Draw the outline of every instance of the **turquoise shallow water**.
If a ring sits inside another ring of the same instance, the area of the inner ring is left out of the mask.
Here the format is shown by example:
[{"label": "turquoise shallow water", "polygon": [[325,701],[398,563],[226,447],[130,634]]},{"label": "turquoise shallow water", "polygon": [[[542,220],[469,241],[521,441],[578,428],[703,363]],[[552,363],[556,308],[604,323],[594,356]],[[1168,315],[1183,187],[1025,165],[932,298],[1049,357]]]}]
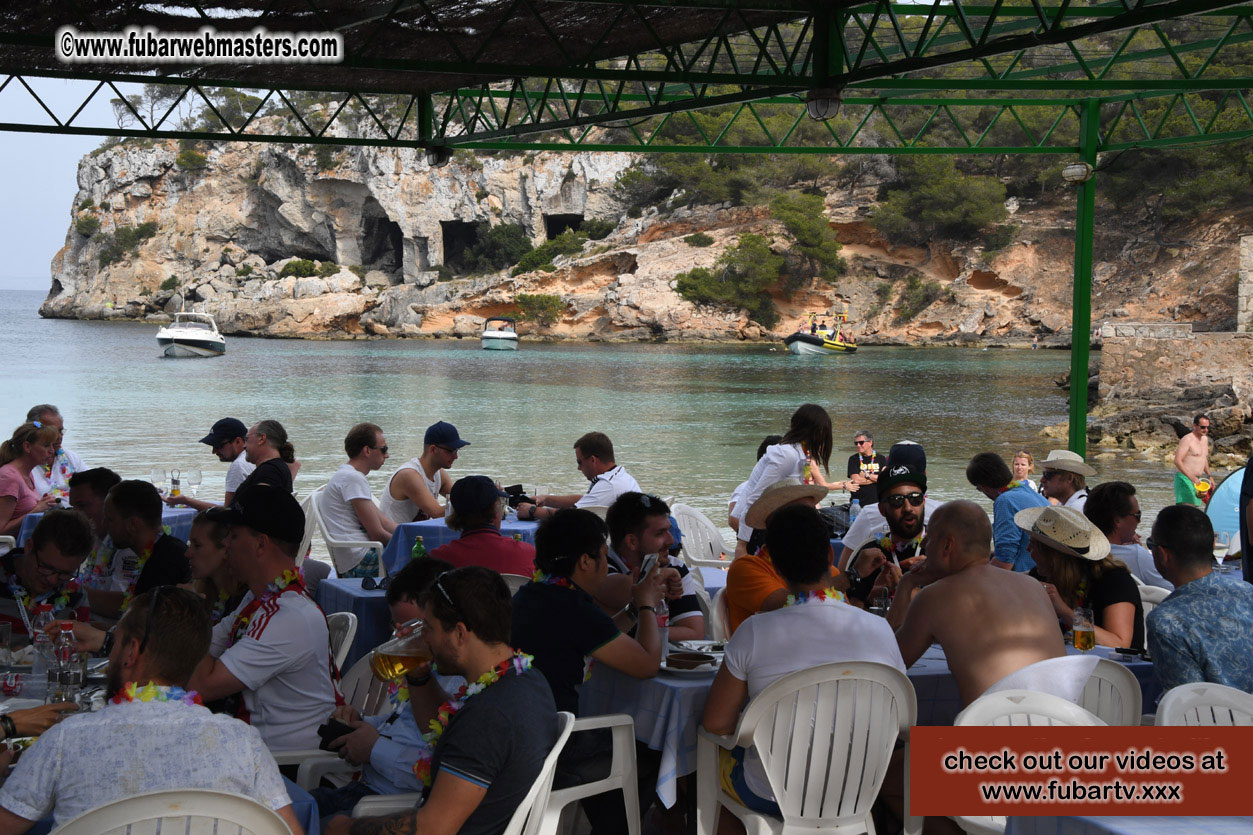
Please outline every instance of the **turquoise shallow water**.
[{"label": "turquoise shallow water", "polygon": [[[34,402],[53,401],[67,417],[67,444],[90,463],[110,466],[127,476],[144,478],[152,466],[204,469],[203,497],[220,497],[225,469],[198,441],[218,417],[232,415],[249,422],[274,417],[285,425],[304,465],[296,484],[302,494],[323,483],[345,458],[341,439],[352,424],[365,419],[382,425],[393,453],[387,469],[371,477],[377,493],[393,467],[420,451],[423,429],[440,418],[455,423],[472,445],[464,450],[454,474],[487,473],[507,483],[574,493],[587,485],[574,466],[573,440],[593,428],[610,434],[619,459],[649,491],[686,500],[722,524],[727,496],[752,468],[756,446],[765,434],[783,431],[795,406],[812,400],[828,408],[836,431],[832,468],[841,479],[855,430],[871,429],[882,452],[902,437],[921,442],[928,452],[931,493],[940,498],[980,498],[964,480],[964,467],[971,454],[990,449],[1008,456],[1023,446],[1042,459],[1056,443],[1038,435],[1043,427],[1066,420],[1066,396],[1051,381],[1068,367],[1068,354],[1050,351],[955,349],[864,348],[852,356],[796,358],[772,346],[582,345],[525,343],[518,352],[484,352],[476,340],[332,342],[227,338],[228,353],[215,359],[171,360],[159,358],[153,324],[41,320],[36,312],[42,293],[0,291],[0,346],[6,362],[0,417],[5,436]],[[1096,463],[1103,476],[1128,478],[1140,489],[1147,520],[1170,499],[1170,468],[1162,463],[1126,455]]]}]

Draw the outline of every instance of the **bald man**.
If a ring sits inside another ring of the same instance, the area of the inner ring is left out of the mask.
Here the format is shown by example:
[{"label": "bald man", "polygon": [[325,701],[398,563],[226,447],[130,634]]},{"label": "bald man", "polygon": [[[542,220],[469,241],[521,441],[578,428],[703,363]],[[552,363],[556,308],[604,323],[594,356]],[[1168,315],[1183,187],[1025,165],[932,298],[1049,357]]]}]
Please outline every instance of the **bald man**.
[{"label": "bald man", "polygon": [[1040,583],[1024,574],[1007,572],[990,564],[992,528],[984,509],[969,501],[951,501],[938,508],[931,516],[922,547],[927,558],[900,580],[888,617],[907,667],[913,664],[934,641],[942,646],[965,706],[981,695],[990,685],[1032,663],[1066,654],[1056,614]]}]

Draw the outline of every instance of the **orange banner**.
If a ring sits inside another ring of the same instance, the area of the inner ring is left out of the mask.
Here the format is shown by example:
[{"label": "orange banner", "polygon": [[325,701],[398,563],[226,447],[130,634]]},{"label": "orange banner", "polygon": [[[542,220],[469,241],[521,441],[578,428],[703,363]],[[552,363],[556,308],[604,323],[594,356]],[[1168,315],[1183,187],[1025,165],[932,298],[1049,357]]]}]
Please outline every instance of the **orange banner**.
[{"label": "orange banner", "polygon": [[1249,795],[1253,780],[1253,727],[918,727],[910,731],[910,811],[916,815],[1244,815],[1251,809]]}]

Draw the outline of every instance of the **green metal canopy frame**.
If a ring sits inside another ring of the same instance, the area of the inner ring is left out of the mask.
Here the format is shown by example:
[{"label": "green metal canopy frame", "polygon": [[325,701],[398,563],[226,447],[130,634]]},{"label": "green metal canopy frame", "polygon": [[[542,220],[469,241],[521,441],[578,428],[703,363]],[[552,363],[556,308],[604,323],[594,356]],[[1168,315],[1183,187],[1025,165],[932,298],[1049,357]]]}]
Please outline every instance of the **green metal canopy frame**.
[{"label": "green metal canopy frame", "polygon": [[[1096,166],[1098,153],[1228,142],[1253,137],[1253,6],[1219,0],[1016,0],[919,2],[767,0],[238,0],[143,2],[139,0],[30,0],[0,10],[0,130],[135,137],[423,148],[437,162],[451,150],[589,150],[711,154],[1061,154]],[[60,65],[53,54],[54,34],[64,24],[85,32],[118,32],[130,25],[184,33],[209,24],[219,31],[336,32],[344,37],[342,63],[189,66],[95,62]],[[1078,186],[1070,379],[1088,379],[1095,180]],[[35,93],[36,79],[77,79],[84,97],[71,111],[58,112]],[[1086,452],[1087,386],[1071,385],[1069,448]],[[838,117],[819,122],[806,118],[806,97],[843,101]],[[117,124],[88,124],[83,114],[92,100],[116,101]],[[47,119],[16,119],[10,111],[23,92],[35,99]],[[139,84],[159,92],[160,106],[145,112],[124,94]]]}]

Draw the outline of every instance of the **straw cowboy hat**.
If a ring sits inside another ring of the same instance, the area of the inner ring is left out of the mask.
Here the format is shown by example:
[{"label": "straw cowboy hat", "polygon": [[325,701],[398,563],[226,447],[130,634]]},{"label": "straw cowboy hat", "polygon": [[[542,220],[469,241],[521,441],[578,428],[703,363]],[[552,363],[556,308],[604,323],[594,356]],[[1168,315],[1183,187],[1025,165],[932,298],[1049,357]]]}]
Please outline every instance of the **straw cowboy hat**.
[{"label": "straw cowboy hat", "polygon": [[1072,508],[1047,506],[1027,508],[1014,514],[1015,525],[1029,532],[1032,538],[1057,551],[1082,559],[1099,562],[1110,554],[1109,540],[1080,512]]},{"label": "straw cowboy hat", "polygon": [[799,478],[791,477],[782,479],[767,487],[756,501],[750,506],[744,520],[749,527],[756,529],[765,529],[767,518],[776,510],[795,501],[804,498],[816,503],[829,493],[829,489],[816,485],[805,485]]},{"label": "straw cowboy hat", "polygon": [[1046,459],[1039,463],[1042,469],[1050,469],[1066,471],[1087,477],[1091,477],[1097,474],[1096,470],[1087,464],[1082,456],[1068,450],[1052,450]]}]

